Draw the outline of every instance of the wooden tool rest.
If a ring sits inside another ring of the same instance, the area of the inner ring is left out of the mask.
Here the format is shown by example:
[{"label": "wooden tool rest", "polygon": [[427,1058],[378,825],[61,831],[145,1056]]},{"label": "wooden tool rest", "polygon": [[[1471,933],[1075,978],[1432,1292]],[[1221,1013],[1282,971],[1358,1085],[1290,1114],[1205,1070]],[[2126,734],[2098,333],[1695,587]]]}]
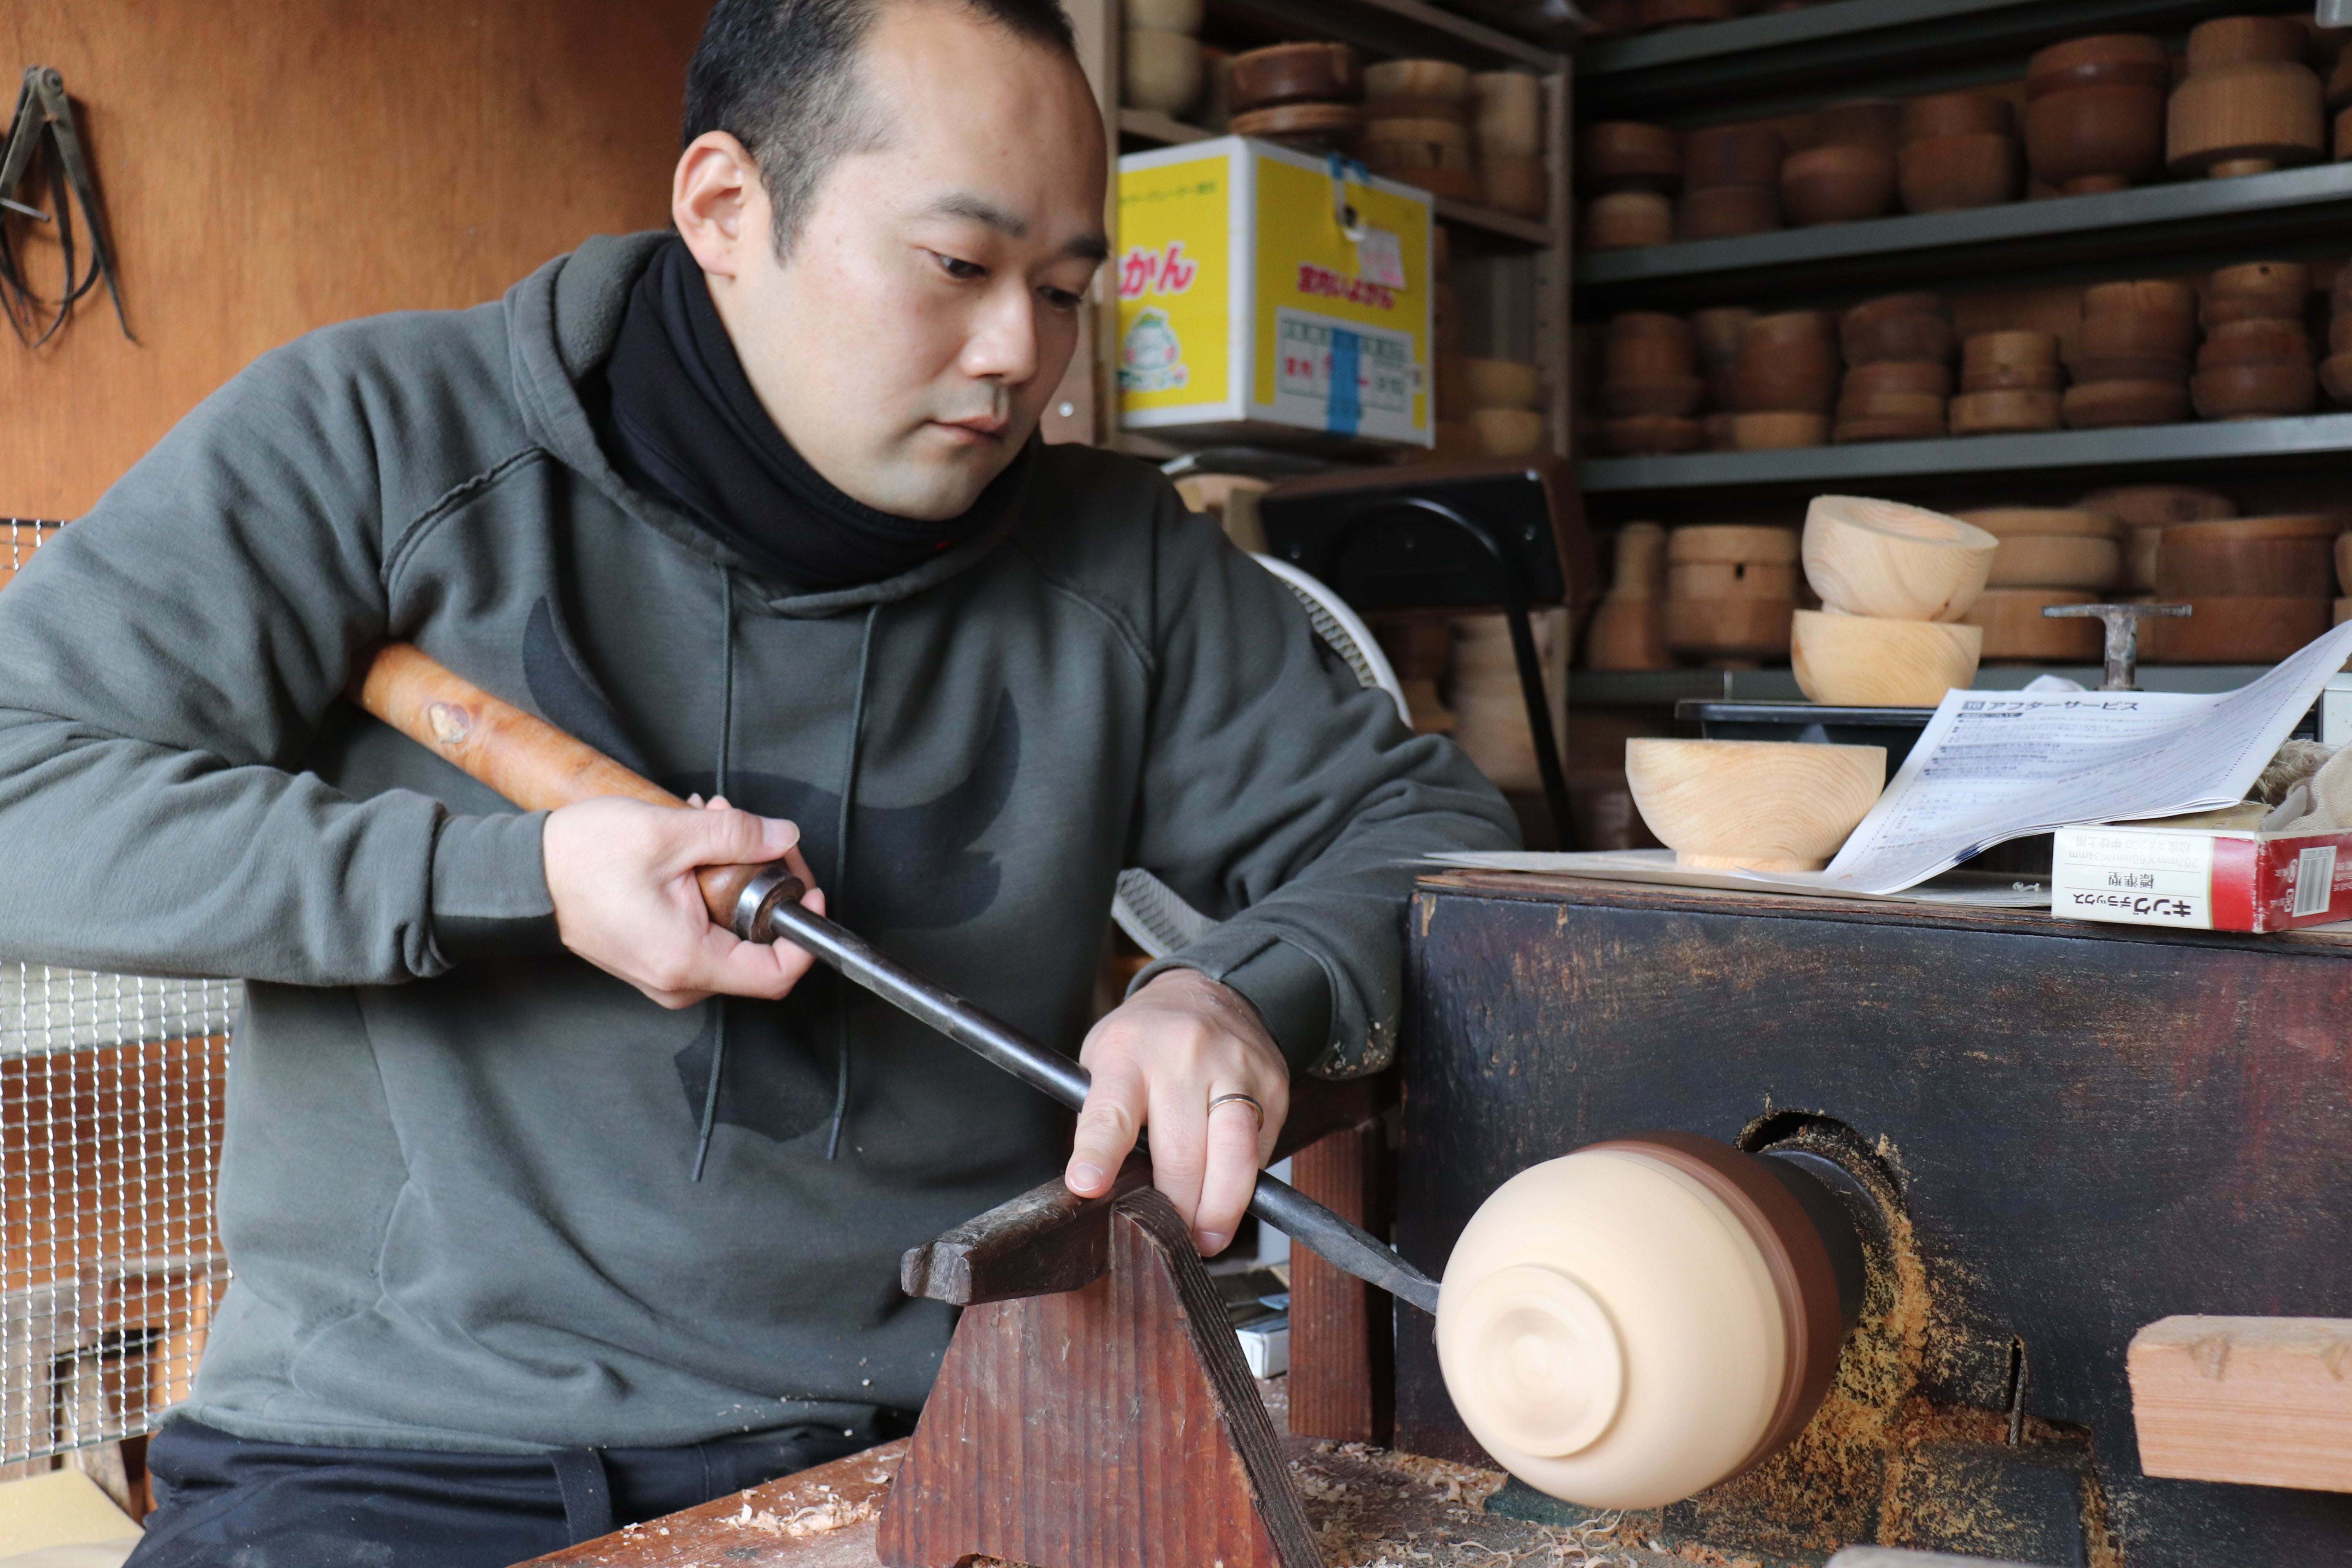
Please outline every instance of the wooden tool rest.
[{"label": "wooden tool rest", "polygon": [[[966,1307],[878,1524],[877,1555],[889,1568],[949,1568],[976,1554],[1047,1568],[1321,1568],[1322,1560],[1276,1433],[1212,1281],[1173,1206],[1150,1185],[1148,1160],[1131,1157],[1107,1196],[1080,1200],[1054,1180],[906,1254],[901,1282],[908,1294]],[[1379,1090],[1370,1079],[1339,1084],[1306,1084],[1276,1156],[1376,1115]]]}]

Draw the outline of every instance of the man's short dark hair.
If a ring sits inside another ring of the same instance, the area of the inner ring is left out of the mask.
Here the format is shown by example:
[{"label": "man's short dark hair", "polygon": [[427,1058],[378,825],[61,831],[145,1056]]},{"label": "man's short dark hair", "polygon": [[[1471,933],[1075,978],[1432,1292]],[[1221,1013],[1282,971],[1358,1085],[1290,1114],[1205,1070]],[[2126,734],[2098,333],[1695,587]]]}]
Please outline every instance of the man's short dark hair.
[{"label": "man's short dark hair", "polygon": [[[711,131],[724,131],[738,139],[756,160],[774,212],[774,242],[780,257],[789,251],[825,177],[841,158],[881,145],[887,130],[860,89],[856,66],[863,42],[882,5],[911,0],[716,0],[688,69],[683,145]],[[1076,55],[1071,26],[1058,0],[948,0],[1032,42]]]}]

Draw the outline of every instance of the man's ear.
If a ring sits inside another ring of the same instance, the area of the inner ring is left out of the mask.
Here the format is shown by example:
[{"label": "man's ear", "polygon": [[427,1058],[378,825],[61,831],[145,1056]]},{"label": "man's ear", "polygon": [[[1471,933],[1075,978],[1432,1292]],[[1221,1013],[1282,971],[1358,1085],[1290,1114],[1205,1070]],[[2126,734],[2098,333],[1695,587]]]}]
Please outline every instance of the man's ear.
[{"label": "man's ear", "polygon": [[724,132],[708,132],[685,148],[673,176],[672,221],[705,274],[732,279],[743,274],[751,247],[771,245],[772,213],[755,160],[736,138]]}]

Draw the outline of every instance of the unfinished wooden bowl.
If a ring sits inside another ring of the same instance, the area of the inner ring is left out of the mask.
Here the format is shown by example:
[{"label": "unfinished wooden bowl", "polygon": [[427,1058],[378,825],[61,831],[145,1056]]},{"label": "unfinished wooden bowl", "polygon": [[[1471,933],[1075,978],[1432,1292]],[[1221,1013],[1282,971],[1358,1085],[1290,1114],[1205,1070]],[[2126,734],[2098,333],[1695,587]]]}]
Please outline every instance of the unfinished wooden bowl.
[{"label": "unfinished wooden bowl", "polygon": [[1676,236],[1685,241],[1734,237],[1775,230],[1783,226],[1779,190],[1775,184],[1738,185],[1728,184],[1686,189],[1677,206]]},{"label": "unfinished wooden bowl", "polygon": [[1999,541],[1994,536],[1956,518],[1896,502],[1853,497],[1815,497],[1809,509],[1801,546],[1807,578],[1827,608],[1847,616],[1941,622],[1957,621],[1984,586]]},{"label": "unfinished wooden bowl", "polygon": [[1619,529],[1615,540],[1612,574],[1609,590],[1594,612],[1586,642],[1586,667],[1591,669],[1621,671],[1669,669],[1674,664],[1664,641],[1663,605],[1666,591],[1665,530],[1655,522],[1631,522]]},{"label": "unfinished wooden bowl", "polygon": [[2160,40],[2147,35],[2110,34],[2081,37],[2049,46],[2030,58],[2027,69],[2027,95],[2030,100],[2061,91],[2094,86],[2129,85],[2168,90],[2173,83],[2171,62]]},{"label": "unfinished wooden bowl", "polygon": [[2061,418],[2069,428],[2083,429],[2135,427],[2186,422],[2191,411],[2186,376],[2167,379],[2084,381],[2065,390],[2062,398]]},{"label": "unfinished wooden bowl", "polygon": [[1940,425],[1946,417],[1948,398],[1935,394],[1856,392],[1850,389],[1840,396],[1836,412],[1840,421],[1894,419],[1911,421],[1931,421]]},{"label": "unfinished wooden bowl", "polygon": [[2011,102],[1992,92],[1967,89],[1927,95],[1910,100],[1906,106],[1901,133],[1908,141],[1982,134],[2009,135],[2014,128]]},{"label": "unfinished wooden bowl", "polygon": [[1535,365],[1495,359],[1465,358],[1463,363],[1465,394],[1471,408],[1538,409],[1544,395],[1539,371]]},{"label": "unfinished wooden bowl", "polygon": [[1640,416],[1602,420],[1601,435],[1610,448],[1620,456],[1680,455],[1698,450],[1704,436],[1700,425],[1691,418],[1664,416]]},{"label": "unfinished wooden bowl", "polygon": [[1684,174],[1680,137],[1665,127],[1630,121],[1604,121],[1587,126],[1578,139],[1578,174],[1580,184],[1596,193],[1643,191],[1671,195],[1679,189]]},{"label": "unfinished wooden bowl", "polygon": [[1544,418],[1541,414],[1523,408],[1473,408],[1467,416],[1486,454],[1496,457],[1520,457],[1533,454],[1544,449]]},{"label": "unfinished wooden bowl", "polygon": [[2223,365],[2198,370],[2191,381],[2191,399],[2200,417],[2210,420],[2230,420],[2284,416],[2310,412],[2317,398],[2316,372],[2307,360],[2252,364]]},{"label": "unfinished wooden bowl", "polygon": [[2191,30],[2189,42],[2189,74],[2173,91],[2168,111],[2168,164],[2175,174],[2224,177],[2262,173],[2318,160],[2327,144],[2323,85],[2306,63],[2310,36],[2301,22],[2284,17],[2241,16],[2214,19]]},{"label": "unfinished wooden bowl", "polygon": [[1129,29],[1123,37],[1122,101],[1130,107],[1176,116],[1188,111],[1198,98],[1203,82],[1203,58],[1200,40],[1189,35],[1139,29]]},{"label": "unfinished wooden bowl", "polygon": [[1732,412],[1743,414],[1787,413],[1825,416],[1832,407],[1837,389],[1837,376],[1832,369],[1805,367],[1784,370],[1771,365],[1755,365],[1744,362],[1732,374]]},{"label": "unfinished wooden bowl", "polygon": [[1336,43],[1301,42],[1281,44],[1242,53],[1232,58],[1232,107],[1236,113],[1297,102],[1357,102],[1365,96],[1361,57],[1349,46]]},{"label": "unfinished wooden bowl", "polygon": [[1606,379],[1602,384],[1601,399],[1605,412],[1613,418],[1644,415],[1664,415],[1685,417],[1697,413],[1704,402],[1705,384],[1696,374]]},{"label": "unfinished wooden bowl", "polygon": [[1694,190],[1727,185],[1776,185],[1787,146],[1780,132],[1768,127],[1734,125],[1706,128],[1689,132],[1684,139],[1684,172],[1685,189]]},{"label": "unfinished wooden bowl", "polygon": [[2030,171],[2035,179],[2068,196],[2119,191],[2164,172],[2166,93],[2159,88],[2132,85],[2085,87],[2053,92],[2028,104],[2024,142]]},{"label": "unfinished wooden bowl", "polygon": [[1983,637],[1977,627],[1958,623],[1887,619],[1800,610],[1793,617],[1790,654],[1795,679],[1808,700],[1838,706],[1935,706],[1949,689],[1967,688],[1974,679]]},{"label": "unfinished wooden bowl", "polygon": [[1367,99],[1421,98],[1459,102],[1467,99],[1471,89],[1471,74],[1466,67],[1453,61],[1433,58],[1405,58],[1369,64],[1362,70],[1363,91]]},{"label": "unfinished wooden bowl", "polygon": [[1752,315],[1742,332],[1741,346],[1743,353],[1759,345],[1771,345],[1774,353],[1785,353],[1792,345],[1821,348],[1825,357],[1834,317],[1822,310],[1796,310]]},{"label": "unfinished wooden bowl", "polygon": [[1987,590],[1971,607],[1965,620],[1982,630],[1982,659],[1993,661],[2042,661],[2060,663],[2097,663],[2102,657],[2104,638],[2101,624],[2094,618],[2049,619],[2041,614],[2046,606],[2097,603],[2097,595],[2083,590],[2006,588]]},{"label": "unfinished wooden bowl", "polygon": [[2126,355],[2075,355],[2068,360],[2072,381],[2078,383],[2128,382],[2150,382],[2168,384],[2185,392],[2194,362],[2185,355],[2130,354]]},{"label": "unfinished wooden bowl", "polygon": [[2056,367],[2058,361],[2058,341],[2053,334],[2022,330],[2002,330],[1970,335],[1962,346],[1962,374],[2002,368],[2043,370]]},{"label": "unfinished wooden bowl", "polygon": [[2080,535],[2022,535],[2002,539],[1988,579],[1988,588],[2036,587],[2077,589],[2099,592],[2115,587],[2123,576],[2124,563],[2120,545],[2114,538]]},{"label": "unfinished wooden bowl", "polygon": [[2340,518],[2313,514],[2189,524],[2165,530],[2158,552],[2156,588],[2161,595],[2190,599],[2205,597],[2330,597],[2337,587],[2333,570],[2338,541],[2344,536]]},{"label": "unfinished wooden bowl", "polygon": [[1332,152],[1353,147],[1363,130],[1360,106],[1345,102],[1301,101],[1234,113],[1229,123],[1232,133],[1265,139],[1303,151]]},{"label": "unfinished wooden bowl", "polygon": [[1826,414],[1784,410],[1738,412],[1731,416],[1735,449],[1742,451],[1774,450],[1816,447],[1829,444],[1829,420]]},{"label": "unfinished wooden bowl", "polygon": [[2065,351],[2070,365],[2080,359],[2113,356],[2158,356],[2178,358],[2192,353],[2198,342],[2198,324],[2193,310],[2157,310],[2136,308],[2100,309],[2086,300],[2086,314]]},{"label": "unfinished wooden bowl", "polygon": [[2063,509],[2007,507],[1972,510],[1954,515],[2005,542],[2014,538],[2063,536],[2116,540],[2121,536],[2121,526],[2111,513],[2086,508]]},{"label": "unfinished wooden bowl", "polygon": [[1953,397],[1948,413],[1953,436],[2022,433],[2059,429],[2063,422],[2063,396],[2059,391],[2018,389],[1964,392]]},{"label": "unfinished wooden bowl", "polygon": [[1480,72],[1470,78],[1471,97],[1475,105],[1475,126],[1482,153],[1485,156],[1539,157],[1543,151],[1543,90],[1540,78],[1517,71]]},{"label": "unfinished wooden bowl", "polygon": [[1831,144],[1789,154],[1780,173],[1780,205],[1790,222],[1800,226],[1863,220],[1885,215],[1894,205],[1897,161],[1891,147],[1865,144]]},{"label": "unfinished wooden bowl", "polygon": [[2233,597],[2198,595],[2188,599],[2193,613],[2187,618],[2147,623],[2163,627],[2143,655],[2148,661],[2168,664],[2271,664],[2289,657],[2328,630],[2333,622],[2331,599],[2325,597]]},{"label": "unfinished wooden bowl", "polygon": [[1930,395],[1939,399],[1948,396],[1952,389],[1952,374],[1948,365],[1939,363],[1905,360],[1855,363],[1845,374],[1843,390],[1845,396],[1892,395]]},{"label": "unfinished wooden bowl", "polygon": [[1822,146],[1843,145],[1877,147],[1891,153],[1900,142],[1905,107],[1899,100],[1866,100],[1831,104],[1815,112],[1816,144]]},{"label": "unfinished wooden bowl", "polygon": [[1885,753],[1883,747],[1636,738],[1627,742],[1626,772],[1634,800],[1652,833],[1675,851],[1678,863],[1695,867],[1786,871],[1821,869],[1874,804],[1885,784]]},{"label": "unfinished wooden bowl", "polygon": [[2013,201],[2019,194],[2017,145],[2013,138],[1997,132],[1929,137],[1906,142],[1898,155],[1898,185],[1906,211],[1921,214],[1970,209]]},{"label": "unfinished wooden bowl", "polygon": [[2055,365],[2032,366],[1995,365],[1964,369],[1958,380],[1958,392],[1969,394],[2019,390],[2056,394],[2065,384],[2065,374]]},{"label": "unfinished wooden bowl", "polygon": [[2311,287],[2309,268],[2305,264],[2288,262],[2254,262],[2217,269],[2207,280],[2200,294],[2200,318],[2208,330],[2238,321],[2261,318],[2304,321]]},{"label": "unfinished wooden bowl", "polygon": [[1951,357],[1956,338],[1947,308],[1933,296],[1906,295],[1857,306],[1844,314],[1839,328],[1845,363],[1853,366],[1889,362],[1943,363]]},{"label": "unfinished wooden bowl", "polygon": [[2144,313],[2157,316],[2177,318],[2188,322],[2193,331],[2198,300],[2197,289],[2189,284],[2169,279],[2137,279],[2091,285],[2084,289],[2084,303],[2085,317],[2119,313]]},{"label": "unfinished wooden bowl", "polygon": [[1764,660],[1786,658],[1790,644],[1790,626],[1795,601],[1747,598],[1675,599],[1669,592],[1664,616],[1666,642],[1671,650],[1680,658],[1714,668],[1755,668]]},{"label": "unfinished wooden bowl", "polygon": [[1626,190],[1597,196],[1587,207],[1582,240],[1587,250],[1643,247],[1668,244],[1674,239],[1675,207],[1670,197],[1647,191]]}]

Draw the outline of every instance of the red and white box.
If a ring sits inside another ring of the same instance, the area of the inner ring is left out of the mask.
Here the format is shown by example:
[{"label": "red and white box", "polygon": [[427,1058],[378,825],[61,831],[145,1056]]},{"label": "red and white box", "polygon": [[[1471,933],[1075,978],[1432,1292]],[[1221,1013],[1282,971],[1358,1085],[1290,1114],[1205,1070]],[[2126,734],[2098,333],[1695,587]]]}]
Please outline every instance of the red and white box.
[{"label": "red and white box", "polygon": [[2352,920],[2352,831],[2266,833],[2255,828],[2193,828],[2123,824],[2064,827],[2053,835],[2053,912],[2066,919],[2263,933]]}]

